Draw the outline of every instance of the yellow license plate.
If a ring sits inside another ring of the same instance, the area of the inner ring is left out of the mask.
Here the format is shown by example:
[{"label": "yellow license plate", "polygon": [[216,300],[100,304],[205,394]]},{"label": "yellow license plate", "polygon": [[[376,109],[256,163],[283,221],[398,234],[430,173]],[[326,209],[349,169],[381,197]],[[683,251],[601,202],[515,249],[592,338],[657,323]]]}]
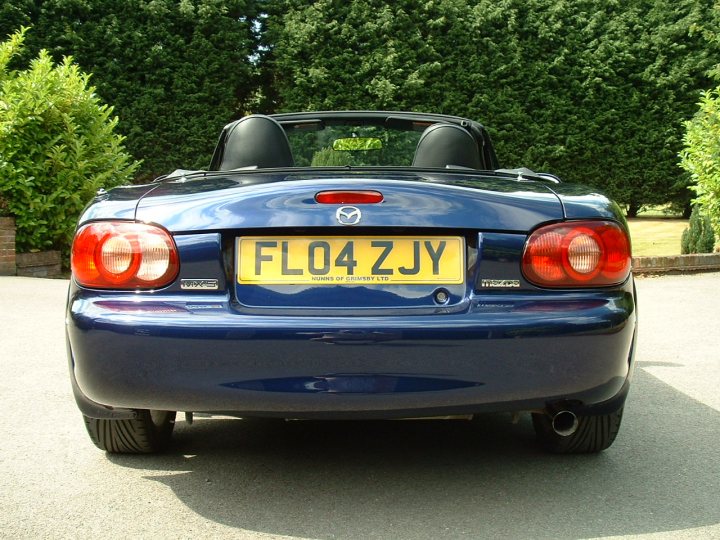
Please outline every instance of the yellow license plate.
[{"label": "yellow license plate", "polygon": [[464,241],[462,237],[363,237],[242,237],[237,240],[238,268],[237,280],[241,284],[309,284],[326,285],[341,284],[459,284],[464,282]]}]

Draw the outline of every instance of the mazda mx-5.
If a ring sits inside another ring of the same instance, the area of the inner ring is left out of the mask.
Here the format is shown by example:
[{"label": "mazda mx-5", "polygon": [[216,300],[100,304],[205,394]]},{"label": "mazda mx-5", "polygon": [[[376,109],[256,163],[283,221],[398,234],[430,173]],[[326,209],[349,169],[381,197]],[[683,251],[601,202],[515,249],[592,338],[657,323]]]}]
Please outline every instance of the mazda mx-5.
[{"label": "mazda mx-5", "polygon": [[123,186],[99,193],[81,215],[72,247],[72,274],[66,319],[72,388],[92,441],[107,452],[154,452],[168,446],[177,412],[296,419],[376,419],[467,416],[488,412],[530,413],[538,441],[549,451],[563,453],[597,452],[611,446],[618,432],[633,368],[636,310],[628,227],[618,205],[596,191],[527,169],[501,169],[486,129],[476,121],[444,115],[395,112],[346,111],[247,116],[224,127],[207,170],[178,170],[147,185]]}]

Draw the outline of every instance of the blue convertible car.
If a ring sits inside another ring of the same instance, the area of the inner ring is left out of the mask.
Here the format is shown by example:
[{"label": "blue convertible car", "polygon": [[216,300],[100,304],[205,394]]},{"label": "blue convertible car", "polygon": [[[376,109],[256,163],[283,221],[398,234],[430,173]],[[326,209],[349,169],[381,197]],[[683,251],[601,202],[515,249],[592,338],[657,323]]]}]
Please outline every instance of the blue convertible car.
[{"label": "blue convertible car", "polygon": [[474,121],[445,115],[366,111],[251,115],[225,126],[207,171],[177,171],[148,185],[122,187],[99,193],[80,218],[72,250],[72,274],[66,318],[72,388],[92,441],[107,452],[154,452],[168,445],[177,411],[300,419],[401,418],[468,415],[490,411],[530,412],[539,442],[551,452],[596,452],[611,446],[618,431],[633,368],[636,313],[628,228],[618,206],[603,195],[527,169],[501,170],[486,130]]}]

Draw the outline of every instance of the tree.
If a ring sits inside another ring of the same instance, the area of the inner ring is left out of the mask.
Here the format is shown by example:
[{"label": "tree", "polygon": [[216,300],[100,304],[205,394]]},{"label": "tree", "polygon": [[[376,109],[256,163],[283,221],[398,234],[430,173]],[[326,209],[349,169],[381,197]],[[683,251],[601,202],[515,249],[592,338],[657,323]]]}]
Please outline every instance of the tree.
[{"label": "tree", "polygon": [[9,2],[5,2],[0,5],[0,39],[5,39],[11,35],[15,31],[23,27],[29,26],[33,22],[37,8],[36,3],[32,0],[13,0]]},{"label": "tree", "polygon": [[67,254],[78,215],[99,188],[113,186],[129,181],[137,166],[123,149],[123,138],[115,132],[118,120],[112,116],[112,108],[101,103],[88,83],[89,75],[82,73],[69,57],[56,66],[46,51],[41,51],[26,69],[19,71],[8,68],[11,59],[22,51],[25,30],[21,30],[0,45],[0,104],[0,198],[16,222],[16,245],[19,252],[57,248]]},{"label": "tree", "polygon": [[207,168],[220,128],[243,112],[245,105],[255,93],[255,68],[251,59],[256,47],[253,21],[256,17],[255,3],[250,0],[46,0],[32,17],[35,28],[31,45],[36,49],[46,47],[55,58],[71,53],[80,68],[93,72],[93,80],[102,99],[113,104],[122,121],[119,128],[132,155],[143,160],[139,173],[139,181],[180,168]]},{"label": "tree", "polygon": [[426,84],[428,75],[439,68],[441,59],[423,38],[419,23],[428,14],[425,8],[407,1],[390,4],[371,0],[361,0],[345,3],[323,0],[312,3],[286,1],[269,4],[267,28],[264,37],[267,52],[264,56],[264,64],[271,74],[274,90],[280,101],[272,105],[282,110],[310,110],[356,108],[404,108],[416,101],[427,101],[432,87]]}]

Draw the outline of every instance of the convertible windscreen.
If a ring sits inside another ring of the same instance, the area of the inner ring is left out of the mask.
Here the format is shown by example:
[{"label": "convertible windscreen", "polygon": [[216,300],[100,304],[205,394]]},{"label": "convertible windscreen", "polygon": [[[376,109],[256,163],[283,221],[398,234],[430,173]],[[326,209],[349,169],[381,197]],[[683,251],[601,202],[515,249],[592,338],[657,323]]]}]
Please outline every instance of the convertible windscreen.
[{"label": "convertible windscreen", "polygon": [[416,148],[422,133],[429,125],[418,123],[407,123],[407,129],[393,129],[383,125],[329,124],[324,122],[285,126],[296,167],[348,166],[408,166],[412,164]]}]

